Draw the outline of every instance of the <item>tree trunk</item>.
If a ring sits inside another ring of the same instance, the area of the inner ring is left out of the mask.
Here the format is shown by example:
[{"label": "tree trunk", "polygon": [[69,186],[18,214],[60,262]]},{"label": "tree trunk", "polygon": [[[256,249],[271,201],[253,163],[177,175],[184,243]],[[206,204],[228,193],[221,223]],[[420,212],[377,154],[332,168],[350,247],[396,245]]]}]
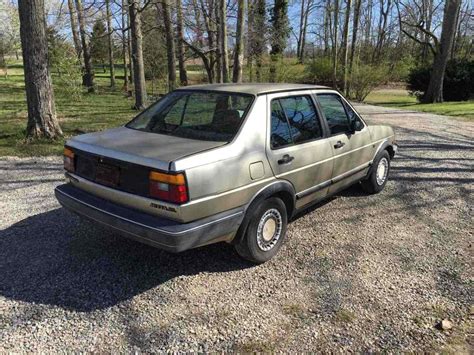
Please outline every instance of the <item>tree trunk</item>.
[{"label": "tree trunk", "polygon": [[110,0],[106,0],[105,2],[106,6],[107,26],[108,36],[108,53],[109,59],[110,81],[110,87],[113,88],[115,87],[115,77],[114,58],[113,37],[112,16],[110,8]]},{"label": "tree trunk", "polygon": [[299,29],[298,33],[297,46],[297,57],[300,58],[301,49],[302,45],[302,41],[304,24],[304,16],[305,4],[305,0],[301,0],[300,17]]},{"label": "tree trunk", "polygon": [[45,17],[44,0],[19,0],[18,4],[20,21],[20,34],[22,47],[25,79],[26,96],[28,111],[27,134],[27,138],[47,138],[52,139],[62,135],[62,132],[57,119],[55,110],[53,89],[48,64],[48,50],[45,23],[46,25]]},{"label": "tree trunk", "polygon": [[276,64],[282,59],[284,51],[286,47],[288,36],[288,0],[275,0],[273,9],[271,23],[272,21],[272,46],[270,54],[271,58],[270,69],[270,82],[276,82],[277,80]]},{"label": "tree trunk", "polygon": [[324,52],[325,56],[329,57],[329,47],[330,37],[332,38],[332,36],[330,36],[331,29],[331,23],[330,8],[331,8],[330,4],[330,0],[326,0],[325,8],[325,12],[323,24],[324,30],[323,34],[324,46]]},{"label": "tree trunk", "polygon": [[379,61],[382,53],[382,49],[384,44],[387,32],[388,16],[390,13],[391,6],[392,4],[392,0],[387,0],[387,9],[384,8],[384,0],[380,0],[380,4],[379,25],[378,32],[377,41],[375,49],[373,53],[372,62],[376,63]]},{"label": "tree trunk", "polygon": [[256,63],[256,76],[257,82],[262,82],[262,68],[263,56],[265,49],[265,37],[261,34],[265,33],[265,10],[266,12],[265,4],[265,0],[256,0],[256,9],[254,17],[255,30],[254,31],[254,52]]},{"label": "tree trunk", "polygon": [[218,0],[218,22],[219,26],[218,30],[219,34],[219,40],[221,60],[222,80],[225,84],[229,82],[229,65],[227,44],[227,40],[226,7],[226,0]]},{"label": "tree trunk", "polygon": [[249,79],[250,82],[253,82],[254,78],[253,77],[253,68],[254,46],[254,10],[255,12],[254,0],[248,0],[247,15],[248,20],[247,21],[248,26],[247,27],[247,67]]},{"label": "tree trunk", "polygon": [[339,8],[339,0],[335,0],[334,5],[335,3],[334,16],[334,21],[333,42],[332,54],[333,66],[333,74],[332,72],[333,87],[336,88],[337,86],[337,74],[338,52],[338,45],[337,47],[338,39],[338,30]]},{"label": "tree trunk", "polygon": [[[428,32],[431,32],[432,19],[433,15],[433,0],[422,0],[422,19],[425,27]],[[427,63],[429,59],[429,55],[430,49],[426,44],[422,46],[422,52],[421,56],[423,63]],[[424,32],[423,36],[424,36],[423,42],[427,43],[431,40],[428,34]]]},{"label": "tree trunk", "polygon": [[[461,22],[462,24],[461,17],[461,12],[464,12],[460,10],[456,19],[456,30],[454,35],[452,48],[451,51],[451,59],[455,59],[456,54],[458,49],[460,49],[459,43],[460,37],[464,37],[461,33]],[[474,15],[471,10],[471,14],[468,15]],[[465,36],[468,38],[470,37]]]},{"label": "tree trunk", "polygon": [[244,35],[244,20],[245,4],[245,0],[238,0],[238,12],[237,16],[236,39],[236,43],[234,51],[233,76],[232,82],[238,83],[242,82],[242,72],[244,52]]},{"label": "tree trunk", "polygon": [[300,52],[299,60],[302,64],[304,63],[305,53],[306,39],[308,19],[310,10],[310,8],[312,5],[312,1],[308,0],[306,6],[306,8],[304,16],[303,29],[300,47],[301,45]]},{"label": "tree trunk", "polygon": [[127,8],[128,6],[127,15],[127,29],[128,27],[127,34],[127,44],[129,63],[129,80],[130,84],[133,88],[130,91],[132,95],[134,90],[134,71],[132,53],[131,33],[130,14],[130,7],[127,0],[123,0],[127,2]]},{"label": "tree trunk", "polygon": [[122,52],[123,62],[124,78],[123,91],[127,93],[129,92],[129,86],[127,62],[128,46],[126,32],[125,28],[126,28],[127,5],[126,0],[122,0],[121,6],[122,6],[121,16],[122,36]]},{"label": "tree trunk", "polygon": [[70,18],[71,28],[75,50],[76,50],[77,57],[81,66],[82,66],[82,50],[78,31],[77,26],[76,15],[76,10],[74,6],[73,0],[68,0],[68,6]]},{"label": "tree trunk", "polygon": [[[193,46],[188,45],[192,50],[202,58],[208,77],[209,83],[213,83],[217,80],[216,65],[217,52],[218,48],[216,41],[218,37],[216,34],[216,27],[214,18],[215,14],[214,1],[209,1],[207,10],[204,0],[200,0],[200,8],[202,13],[207,34],[207,45],[209,49],[208,54],[204,53],[202,49],[204,46],[204,42],[202,38],[200,30],[198,32],[198,42],[200,46],[199,50]],[[198,25],[200,22],[199,12],[196,11],[195,18]],[[197,7],[196,0],[193,0]]]},{"label": "tree trunk", "polygon": [[446,67],[452,47],[456,28],[456,21],[460,8],[461,0],[448,0],[445,5],[442,29],[440,42],[435,56],[428,88],[421,101],[425,103],[443,102],[443,84]]},{"label": "tree trunk", "polygon": [[178,47],[178,64],[179,68],[180,86],[187,86],[188,82],[187,73],[185,63],[184,33],[183,26],[183,18],[181,0],[176,0],[177,10],[177,25]]},{"label": "tree trunk", "polygon": [[166,39],[167,60],[168,68],[168,88],[171,93],[176,87],[176,67],[175,46],[175,42],[172,23],[172,18],[169,4],[169,0],[163,0],[162,3],[163,16]]},{"label": "tree trunk", "polygon": [[[359,27],[359,23],[360,11],[362,0],[356,0],[354,8],[354,11],[353,26],[351,44],[350,56],[349,65],[349,77],[353,76],[352,75],[354,61],[355,51],[357,43],[357,36]],[[345,94],[349,96],[350,88],[350,79],[349,82],[346,88],[346,90]]]},{"label": "tree trunk", "polygon": [[141,16],[139,5],[139,0],[129,0],[130,26],[131,32],[132,54],[135,95],[135,102],[134,109],[139,110],[144,109],[147,98],[145,77],[144,72],[144,67],[142,45]]},{"label": "tree trunk", "polygon": [[372,30],[371,26],[372,24],[372,20],[373,0],[368,0],[366,7],[367,14],[365,22],[366,26],[365,27],[365,41],[366,45],[372,44],[371,43],[371,38]]},{"label": "tree trunk", "polygon": [[203,36],[203,26],[201,20],[201,13],[200,8],[198,5],[197,0],[192,0],[194,11],[195,26],[196,28],[195,33],[196,31],[196,39],[201,49],[204,45]]},{"label": "tree trunk", "polygon": [[352,0],[347,0],[346,5],[345,18],[344,22],[343,37],[343,47],[342,49],[343,67],[344,76],[343,81],[343,92],[347,93],[348,73],[348,45],[349,29],[350,11],[351,13]]},{"label": "tree trunk", "polygon": [[0,68],[6,68],[6,63],[5,54],[3,49],[0,43]]},{"label": "tree trunk", "polygon": [[88,92],[95,92],[93,80],[94,76],[91,60],[90,49],[86,37],[86,30],[82,0],[75,0],[79,23],[79,27],[82,46],[83,59],[84,65],[83,81],[83,85],[87,87]]},{"label": "tree trunk", "polygon": [[219,8],[219,3],[221,0],[215,0],[215,6],[210,13],[214,13],[214,19],[211,18],[210,21],[215,23],[215,27],[213,28],[215,35],[215,50],[216,72],[216,83],[223,83],[222,70],[223,62],[222,58],[220,40],[221,42],[219,18],[220,13]]}]

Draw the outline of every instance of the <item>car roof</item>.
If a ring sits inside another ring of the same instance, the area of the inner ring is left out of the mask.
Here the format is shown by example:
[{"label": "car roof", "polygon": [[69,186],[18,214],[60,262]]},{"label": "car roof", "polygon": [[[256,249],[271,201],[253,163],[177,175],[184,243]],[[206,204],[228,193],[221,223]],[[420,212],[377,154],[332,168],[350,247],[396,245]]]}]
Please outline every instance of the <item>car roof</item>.
[{"label": "car roof", "polygon": [[225,84],[216,84],[194,85],[179,88],[178,90],[188,90],[211,91],[233,92],[237,93],[246,94],[258,95],[270,93],[301,90],[330,89],[332,88],[324,86],[305,84],[270,83],[244,83],[240,84],[232,83],[227,83]]}]

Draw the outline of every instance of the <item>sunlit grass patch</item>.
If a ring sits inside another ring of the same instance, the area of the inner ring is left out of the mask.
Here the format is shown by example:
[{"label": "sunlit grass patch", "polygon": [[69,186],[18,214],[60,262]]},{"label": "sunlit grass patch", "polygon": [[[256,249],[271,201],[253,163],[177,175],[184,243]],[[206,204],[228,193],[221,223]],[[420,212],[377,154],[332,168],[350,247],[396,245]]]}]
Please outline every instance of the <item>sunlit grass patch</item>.
[{"label": "sunlit grass patch", "polygon": [[365,103],[383,106],[424,112],[455,117],[469,119],[474,119],[474,100],[425,104],[418,103],[418,102],[414,96],[409,95],[408,91],[403,89],[380,89],[374,91],[367,96]]}]

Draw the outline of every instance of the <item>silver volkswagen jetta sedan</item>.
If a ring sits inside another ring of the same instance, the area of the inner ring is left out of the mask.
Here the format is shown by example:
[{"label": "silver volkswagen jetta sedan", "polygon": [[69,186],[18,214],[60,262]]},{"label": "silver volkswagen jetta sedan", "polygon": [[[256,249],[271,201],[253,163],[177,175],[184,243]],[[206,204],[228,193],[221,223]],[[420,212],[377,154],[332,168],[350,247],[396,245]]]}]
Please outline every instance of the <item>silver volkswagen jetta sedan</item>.
[{"label": "silver volkswagen jetta sedan", "polygon": [[56,188],[56,197],[64,207],[82,216],[111,228],[133,239],[170,251],[176,252],[220,241],[232,242],[240,256],[257,263],[265,262],[275,255],[283,243],[288,220],[298,211],[359,181],[368,193],[377,193],[383,189],[387,181],[391,161],[397,149],[392,128],[387,126],[368,126],[349,103],[336,91],[322,86],[286,84],[216,84],[185,87],[171,92],[124,126],[104,131],[77,136],[66,142],[64,153],[64,165],[67,183]]}]

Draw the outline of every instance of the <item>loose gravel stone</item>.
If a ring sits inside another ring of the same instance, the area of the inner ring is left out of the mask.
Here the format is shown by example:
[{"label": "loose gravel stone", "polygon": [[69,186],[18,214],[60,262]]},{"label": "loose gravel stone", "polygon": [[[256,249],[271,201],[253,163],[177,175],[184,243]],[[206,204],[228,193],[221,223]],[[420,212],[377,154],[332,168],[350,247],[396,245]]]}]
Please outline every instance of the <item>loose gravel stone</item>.
[{"label": "loose gravel stone", "polygon": [[[393,163],[389,181],[382,194],[367,196],[356,186],[298,215],[289,225],[287,239],[278,256],[264,265],[255,266],[242,261],[228,244],[213,245],[175,255],[128,240],[77,217],[61,208],[54,197],[53,190],[63,179],[61,158],[0,158],[0,352],[42,352],[83,351],[106,352],[209,351],[340,351],[374,352],[387,351],[472,351],[473,275],[472,271],[474,158],[474,126],[472,122],[458,121],[445,117],[362,105],[357,108],[373,124],[391,124],[395,129],[400,150]],[[445,318],[457,326],[445,333],[434,326]]]}]

